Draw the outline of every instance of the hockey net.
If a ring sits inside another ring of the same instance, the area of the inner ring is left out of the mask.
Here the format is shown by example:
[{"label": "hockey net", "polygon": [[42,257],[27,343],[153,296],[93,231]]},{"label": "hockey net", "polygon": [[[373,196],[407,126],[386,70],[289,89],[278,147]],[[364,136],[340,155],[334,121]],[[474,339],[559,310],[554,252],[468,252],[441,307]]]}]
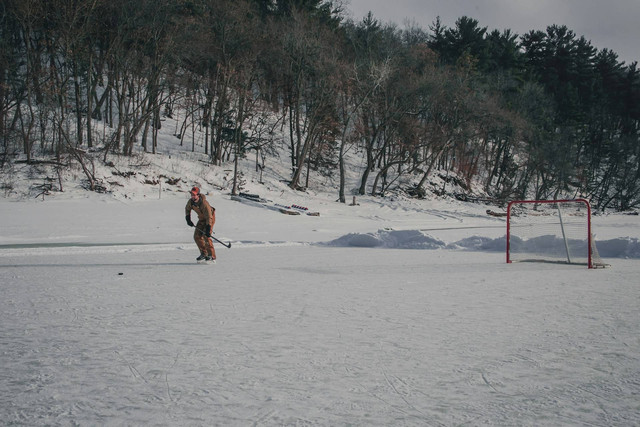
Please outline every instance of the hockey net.
[{"label": "hockey net", "polygon": [[591,228],[591,209],[587,200],[581,199],[574,200],[527,200],[510,202],[507,209],[507,238],[506,247],[507,262],[526,261],[551,262],[586,265],[590,268],[605,267],[597,251]]}]

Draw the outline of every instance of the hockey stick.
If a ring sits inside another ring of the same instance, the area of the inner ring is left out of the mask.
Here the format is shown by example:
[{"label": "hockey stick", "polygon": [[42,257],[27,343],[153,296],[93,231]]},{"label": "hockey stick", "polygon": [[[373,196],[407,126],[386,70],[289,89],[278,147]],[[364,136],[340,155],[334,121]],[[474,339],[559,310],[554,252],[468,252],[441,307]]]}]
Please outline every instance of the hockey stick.
[{"label": "hockey stick", "polygon": [[226,243],[222,241],[211,235],[207,235],[203,230],[196,227],[196,230],[201,232],[204,235],[211,238],[217,242],[228,248],[231,248],[231,242]]},{"label": "hockey stick", "polygon": [[217,242],[228,248],[231,248],[231,242],[226,243],[220,240],[213,236],[208,236],[210,237]]}]

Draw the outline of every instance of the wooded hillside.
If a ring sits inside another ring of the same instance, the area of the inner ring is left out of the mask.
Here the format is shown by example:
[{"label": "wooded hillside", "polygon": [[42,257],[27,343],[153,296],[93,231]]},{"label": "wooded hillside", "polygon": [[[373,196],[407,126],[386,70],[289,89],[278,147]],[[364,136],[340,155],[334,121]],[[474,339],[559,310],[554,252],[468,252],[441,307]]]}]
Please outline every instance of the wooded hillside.
[{"label": "wooded hillside", "polygon": [[189,144],[189,133],[197,129],[205,134],[204,150],[213,165],[226,164],[257,150],[267,156],[274,141],[268,117],[276,117],[285,132],[291,170],[290,187],[309,187],[310,169],[340,174],[339,201],[346,202],[344,153],[359,153],[363,166],[358,193],[380,195],[409,181],[402,190],[416,196],[423,195],[429,175],[436,170],[453,172],[464,184],[481,183],[487,195],[495,199],[588,197],[596,209],[624,210],[640,206],[640,73],[636,63],[622,64],[614,51],[598,49],[563,25],[521,34],[487,29],[471,17],[460,17],[452,29],[436,20],[428,29],[412,26],[401,28],[382,23],[371,14],[360,22],[348,21],[339,1],[308,0],[5,0],[0,8],[0,174],[11,161],[55,161],[62,169],[70,160],[85,165],[89,149],[105,162],[113,155],[130,156],[139,148],[154,154],[161,118],[181,114],[176,144]]}]

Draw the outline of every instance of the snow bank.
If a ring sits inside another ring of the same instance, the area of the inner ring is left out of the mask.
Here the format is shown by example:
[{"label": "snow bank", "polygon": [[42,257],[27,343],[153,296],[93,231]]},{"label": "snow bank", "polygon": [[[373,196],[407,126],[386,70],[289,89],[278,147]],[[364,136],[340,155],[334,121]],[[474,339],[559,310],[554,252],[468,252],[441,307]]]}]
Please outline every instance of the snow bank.
[{"label": "snow bank", "polygon": [[[506,236],[495,238],[479,236],[473,236],[448,244],[419,230],[380,230],[374,233],[350,233],[326,243],[326,245],[334,247],[385,248],[406,249],[444,249],[476,251],[505,252]],[[600,241],[596,243],[600,256],[606,258],[640,258],[640,244],[637,238],[626,237]],[[542,236],[539,238],[524,241],[519,239],[514,243],[521,249],[526,249],[536,252],[542,252],[559,247],[557,239],[550,236]],[[584,242],[573,241],[570,246],[577,247],[584,246]]]},{"label": "snow bank", "polygon": [[409,249],[439,249],[447,246],[444,242],[423,233],[417,230],[406,230],[398,231],[380,230],[376,233],[350,233],[327,243],[327,245],[337,247],[367,247],[371,248],[375,247]]},{"label": "snow bank", "polygon": [[625,238],[619,238],[602,241],[597,241],[597,247],[601,257],[612,258],[640,258],[640,243],[638,239],[629,237]]}]

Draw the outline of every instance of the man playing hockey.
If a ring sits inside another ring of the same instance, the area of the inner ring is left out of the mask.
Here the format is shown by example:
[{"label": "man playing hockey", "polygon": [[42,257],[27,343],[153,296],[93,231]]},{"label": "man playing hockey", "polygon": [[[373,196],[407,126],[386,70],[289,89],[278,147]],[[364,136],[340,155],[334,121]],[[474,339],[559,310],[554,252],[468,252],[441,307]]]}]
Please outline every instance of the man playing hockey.
[{"label": "man playing hockey", "polygon": [[[190,192],[191,196],[185,207],[186,221],[189,226],[195,227],[194,240],[200,251],[200,255],[196,261],[215,261],[216,257],[215,250],[213,246],[213,242],[211,238],[212,228],[215,223],[215,208],[211,207],[206,199],[205,195],[201,194],[199,187],[193,187]],[[191,219],[191,213],[192,210],[198,215],[198,222],[194,225]]]}]

